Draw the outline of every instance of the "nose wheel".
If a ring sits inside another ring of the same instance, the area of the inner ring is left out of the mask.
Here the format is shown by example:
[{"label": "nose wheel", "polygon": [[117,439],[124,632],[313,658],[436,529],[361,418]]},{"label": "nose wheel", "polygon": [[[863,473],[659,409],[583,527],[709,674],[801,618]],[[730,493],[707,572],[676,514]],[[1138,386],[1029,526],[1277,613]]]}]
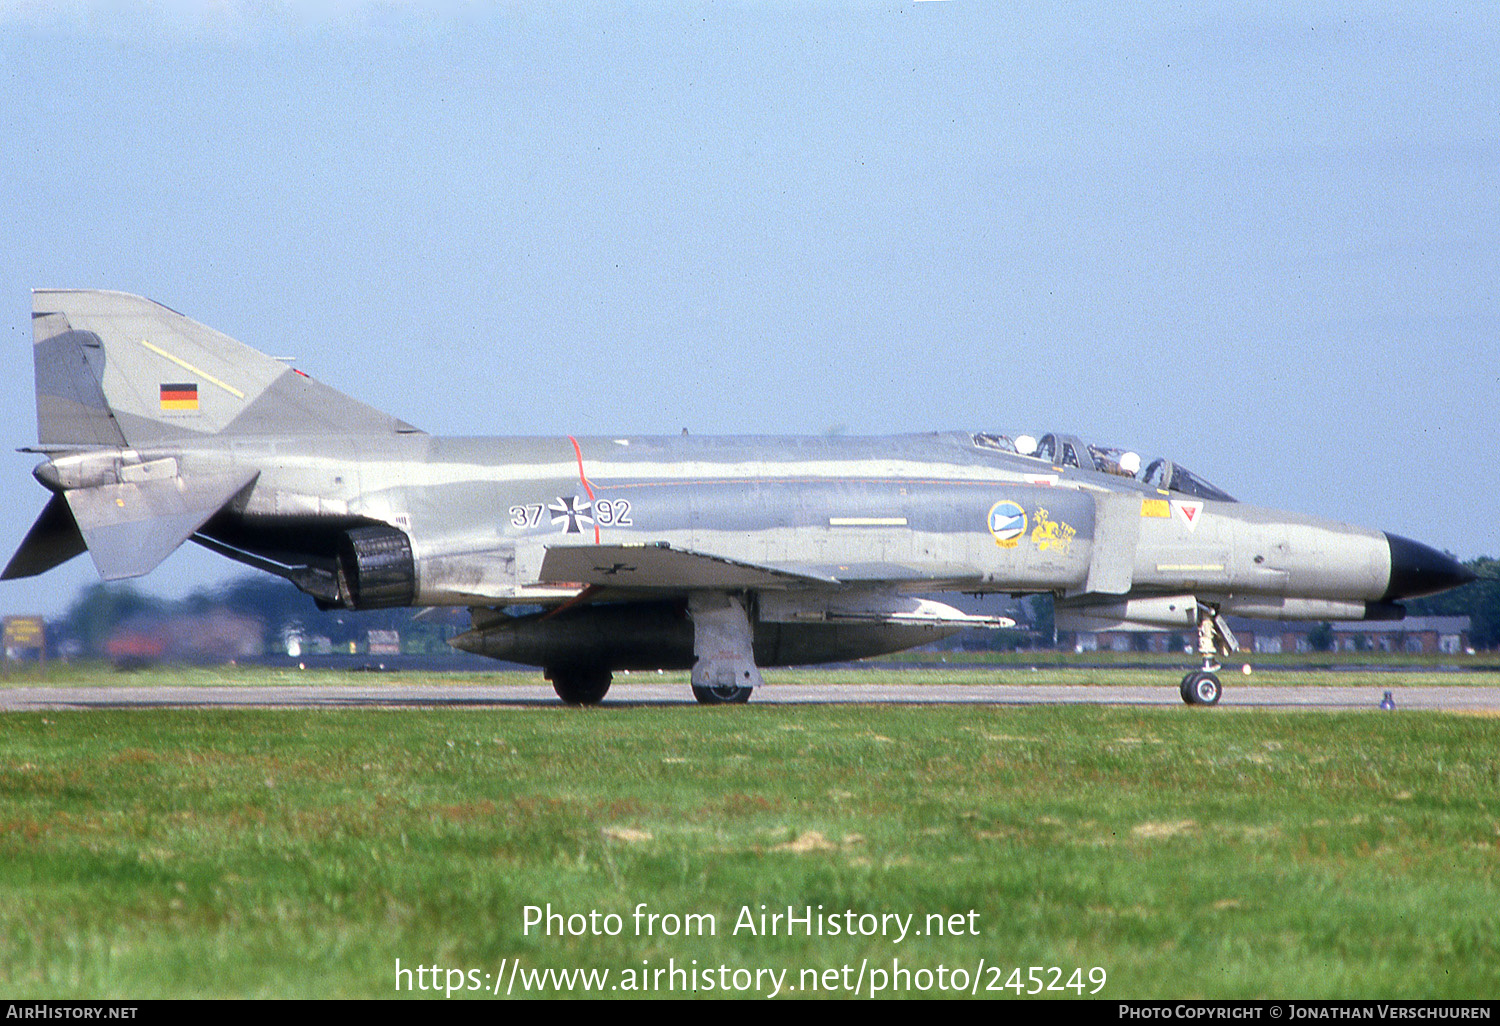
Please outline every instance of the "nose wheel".
[{"label": "nose wheel", "polygon": [[1197,670],[1189,673],[1182,680],[1180,691],[1183,701],[1190,705],[1215,705],[1222,695],[1222,686],[1217,674],[1206,670]]}]

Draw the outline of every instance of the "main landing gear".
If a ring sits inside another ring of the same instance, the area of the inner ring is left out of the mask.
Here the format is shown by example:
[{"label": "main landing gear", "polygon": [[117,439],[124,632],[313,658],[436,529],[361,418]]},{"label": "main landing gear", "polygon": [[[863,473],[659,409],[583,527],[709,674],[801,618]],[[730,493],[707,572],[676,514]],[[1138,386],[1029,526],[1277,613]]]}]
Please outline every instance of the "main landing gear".
[{"label": "main landing gear", "polygon": [[552,683],[555,691],[565,704],[578,706],[585,705],[595,705],[602,701],[609,689],[613,676],[607,666],[546,667],[545,675]]},{"label": "main landing gear", "polygon": [[1190,705],[1214,705],[1219,701],[1223,689],[1217,673],[1221,668],[1216,656],[1228,654],[1239,649],[1238,640],[1214,608],[1200,604],[1198,608],[1198,651],[1203,661],[1201,669],[1189,672],[1181,682],[1180,693],[1184,702]]},{"label": "main landing gear", "polygon": [[749,702],[753,688],[731,685],[722,685],[706,686],[692,685],[692,692],[695,699],[701,704],[709,705],[728,704],[743,704]]},{"label": "main landing gear", "polygon": [[744,704],[750,700],[752,690],[762,682],[761,672],[754,662],[753,635],[745,596],[732,593],[694,592],[689,595],[688,612],[694,627],[694,663],[691,675],[692,694],[698,703],[708,705]]}]

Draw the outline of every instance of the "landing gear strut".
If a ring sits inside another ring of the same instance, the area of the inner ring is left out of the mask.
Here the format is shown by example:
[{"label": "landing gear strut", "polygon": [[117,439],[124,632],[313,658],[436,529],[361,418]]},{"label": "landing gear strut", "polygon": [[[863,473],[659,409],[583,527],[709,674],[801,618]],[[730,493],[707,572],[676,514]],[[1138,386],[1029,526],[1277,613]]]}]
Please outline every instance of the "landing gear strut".
[{"label": "landing gear strut", "polygon": [[1180,693],[1184,702],[1190,705],[1215,705],[1222,695],[1222,685],[1217,675],[1221,667],[1217,659],[1217,655],[1226,655],[1239,649],[1237,639],[1213,607],[1201,604],[1198,608],[1198,652],[1202,659],[1202,667],[1187,674],[1181,682]]}]

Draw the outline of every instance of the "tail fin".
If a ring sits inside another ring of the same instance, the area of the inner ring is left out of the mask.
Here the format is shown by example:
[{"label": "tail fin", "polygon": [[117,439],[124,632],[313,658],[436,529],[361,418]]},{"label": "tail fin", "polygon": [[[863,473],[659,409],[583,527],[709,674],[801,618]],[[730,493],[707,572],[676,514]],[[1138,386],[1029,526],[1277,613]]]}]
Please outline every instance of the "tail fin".
[{"label": "tail fin", "polygon": [[36,290],[33,294],[33,330],[39,443],[44,447],[140,446],[207,435],[331,435],[415,433],[415,428],[313,380],[274,359],[152,301],[124,293],[90,290]]}]

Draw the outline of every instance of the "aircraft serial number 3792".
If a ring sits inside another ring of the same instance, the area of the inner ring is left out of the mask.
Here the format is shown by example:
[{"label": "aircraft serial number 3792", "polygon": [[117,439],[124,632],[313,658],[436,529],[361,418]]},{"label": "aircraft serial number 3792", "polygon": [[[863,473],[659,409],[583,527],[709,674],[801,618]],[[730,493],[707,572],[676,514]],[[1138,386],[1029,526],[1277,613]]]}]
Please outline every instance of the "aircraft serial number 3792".
[{"label": "aircraft serial number 3792", "polygon": [[1194,632],[1203,664],[1182,679],[1184,701],[1211,705],[1221,697],[1216,658],[1237,647],[1224,616],[1326,620],[1400,617],[1399,599],[1433,593],[1473,579],[1465,568],[1428,546],[1374,530],[1242,504],[1178,465],[1049,433],[1040,438],[964,432],[872,438],[745,437],[433,438],[225,336],[148,300],[111,291],[35,291],[33,332],[40,463],[33,475],[54,494],[4,573],[5,579],[39,574],[86,550],[106,580],[145,575],[186,540],[287,579],[325,607],[469,606],[472,628],[451,642],[461,649],[541,667],[566,703],[600,702],[616,670],[690,668],[694,696],[706,703],[744,702],[761,680],[759,667],[845,660],[904,649],[966,628],[1011,626],[1009,619],[969,615],[929,596],[942,593],[1052,593],[1059,629],[1174,628]]}]

